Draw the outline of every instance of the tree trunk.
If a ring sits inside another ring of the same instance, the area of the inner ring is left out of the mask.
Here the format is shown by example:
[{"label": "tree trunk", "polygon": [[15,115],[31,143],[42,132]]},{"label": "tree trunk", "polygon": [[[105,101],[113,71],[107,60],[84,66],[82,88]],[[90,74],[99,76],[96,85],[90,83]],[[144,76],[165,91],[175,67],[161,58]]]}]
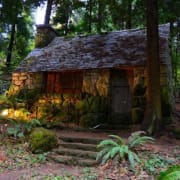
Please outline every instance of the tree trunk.
[{"label": "tree trunk", "polygon": [[91,33],[92,31],[92,0],[89,0],[89,21],[88,32]]},{"label": "tree trunk", "polygon": [[12,24],[11,30],[11,34],[9,44],[7,51],[6,64],[7,67],[10,67],[11,63],[11,60],[13,48],[14,43],[15,33],[16,24],[14,24],[16,23]]},{"label": "tree trunk", "polygon": [[44,24],[49,24],[50,20],[51,12],[52,8],[53,0],[47,0],[46,12],[45,15]]},{"label": "tree trunk", "polygon": [[160,132],[160,128],[162,124],[161,101],[160,88],[160,69],[159,50],[159,46],[158,25],[158,4],[157,0],[146,0],[147,4],[146,3],[147,11],[146,9],[147,15],[147,66],[147,102],[144,120],[143,125],[143,129],[147,131],[149,134],[154,135]]},{"label": "tree trunk", "polygon": [[131,17],[132,11],[132,7],[131,0],[128,0],[128,7],[127,16],[126,27],[127,29],[131,29],[132,28]]},{"label": "tree trunk", "polygon": [[97,25],[97,29],[98,33],[100,33],[102,28],[102,17],[103,9],[102,8],[103,4],[101,3],[104,3],[100,0],[98,0],[98,14]]}]

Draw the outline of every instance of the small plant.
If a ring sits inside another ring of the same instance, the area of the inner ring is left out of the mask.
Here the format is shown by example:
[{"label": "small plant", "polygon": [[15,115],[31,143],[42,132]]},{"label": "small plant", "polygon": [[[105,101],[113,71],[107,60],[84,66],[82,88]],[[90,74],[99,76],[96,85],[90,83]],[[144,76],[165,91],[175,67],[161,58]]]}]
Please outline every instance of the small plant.
[{"label": "small plant", "polygon": [[7,134],[10,136],[12,136],[16,138],[20,138],[24,137],[24,134],[22,124],[21,124],[16,121],[11,120],[11,121],[13,125],[13,127],[11,127],[7,128]]},{"label": "small plant", "polygon": [[32,120],[28,122],[17,122],[19,121],[11,120],[11,121],[13,125],[12,127],[7,128],[7,134],[10,136],[12,136],[16,138],[20,138],[24,137],[24,135],[31,132],[33,128],[40,126],[41,126],[41,124],[39,120],[35,119]]},{"label": "small plant", "polygon": [[158,180],[179,180],[180,178],[180,165],[177,165],[169,167],[166,171],[161,172],[158,178]]},{"label": "small plant", "polygon": [[40,121],[36,119],[32,119],[32,120],[26,123],[24,123],[24,128],[29,134],[31,132],[33,128],[41,126],[41,122]]},{"label": "small plant", "polygon": [[155,140],[151,137],[145,136],[141,136],[141,135],[146,133],[143,131],[138,131],[131,134],[126,143],[126,140],[116,135],[109,135],[109,136],[111,139],[104,140],[100,142],[100,144],[96,147],[100,150],[97,155],[97,160],[101,160],[102,164],[106,163],[109,159],[113,159],[117,158],[118,162],[120,160],[128,160],[132,169],[134,169],[136,162],[140,162],[140,160],[136,153],[135,152],[135,147],[150,142],[148,143],[152,143]]},{"label": "small plant", "polygon": [[169,166],[171,164],[175,162],[173,160],[169,160],[159,155],[152,155],[154,156],[150,156],[145,163],[145,170],[146,170],[151,174],[156,174],[158,168],[165,168]]},{"label": "small plant", "polygon": [[97,180],[98,176],[95,172],[94,169],[86,167],[86,168],[83,169],[83,175],[82,179],[85,180]]},{"label": "small plant", "polygon": [[46,161],[47,160],[46,155],[48,154],[45,153],[41,153],[37,155],[38,156],[33,157],[32,156],[30,160],[31,164],[39,163],[42,163]]}]

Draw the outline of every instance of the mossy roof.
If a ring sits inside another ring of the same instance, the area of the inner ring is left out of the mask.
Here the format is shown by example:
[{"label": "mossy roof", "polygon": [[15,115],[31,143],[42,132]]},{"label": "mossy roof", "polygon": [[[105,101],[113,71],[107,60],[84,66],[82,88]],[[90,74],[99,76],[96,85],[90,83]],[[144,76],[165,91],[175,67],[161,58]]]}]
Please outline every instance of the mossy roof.
[{"label": "mossy roof", "polygon": [[[96,69],[103,68],[103,69],[126,66],[146,66],[146,29],[134,29],[132,30],[124,30],[93,35],[85,36],[79,36],[72,38],[59,37],[55,37],[51,43],[47,46],[43,48],[37,48],[32,51],[22,62],[16,70],[16,72],[23,72],[64,71],[71,70]],[[160,57],[161,63],[168,65],[170,64],[169,34],[169,24],[159,25],[160,49]]]}]

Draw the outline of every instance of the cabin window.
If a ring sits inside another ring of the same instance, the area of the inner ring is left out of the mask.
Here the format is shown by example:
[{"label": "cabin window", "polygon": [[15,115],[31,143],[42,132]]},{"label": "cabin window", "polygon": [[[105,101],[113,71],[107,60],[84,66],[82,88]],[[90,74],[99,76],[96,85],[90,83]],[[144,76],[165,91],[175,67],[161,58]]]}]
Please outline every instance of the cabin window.
[{"label": "cabin window", "polygon": [[48,72],[47,77],[47,89],[46,87],[47,93],[81,93],[83,80],[83,73],[81,72]]}]

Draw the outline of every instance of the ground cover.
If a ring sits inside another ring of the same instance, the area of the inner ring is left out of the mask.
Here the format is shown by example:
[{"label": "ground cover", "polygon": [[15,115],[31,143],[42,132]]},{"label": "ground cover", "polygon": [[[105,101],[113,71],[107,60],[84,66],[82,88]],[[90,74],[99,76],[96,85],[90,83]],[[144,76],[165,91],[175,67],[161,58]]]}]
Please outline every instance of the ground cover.
[{"label": "ground cover", "polygon": [[[16,139],[16,138],[7,136],[5,133],[1,132],[0,139],[0,180],[13,179],[13,180],[20,179],[30,179],[34,180],[38,179],[57,180],[97,180],[102,180],[107,179],[116,180],[133,179],[131,180],[139,179],[154,179],[158,175],[160,171],[167,169],[167,167],[177,164],[180,164],[180,144],[179,140],[175,139],[173,135],[167,133],[156,139],[155,144],[150,144],[144,145],[140,148],[137,149],[141,162],[136,167],[134,171],[131,170],[128,161],[123,161],[119,164],[114,164],[113,161],[109,161],[105,164],[89,168],[90,167],[69,166],[48,161],[46,157],[47,153],[36,154],[32,154],[29,149],[27,139],[25,138]],[[2,126],[8,126],[5,124],[1,124],[1,129],[6,129]],[[127,136],[125,133],[124,135],[126,138]],[[72,130],[72,136],[74,133]]]}]

